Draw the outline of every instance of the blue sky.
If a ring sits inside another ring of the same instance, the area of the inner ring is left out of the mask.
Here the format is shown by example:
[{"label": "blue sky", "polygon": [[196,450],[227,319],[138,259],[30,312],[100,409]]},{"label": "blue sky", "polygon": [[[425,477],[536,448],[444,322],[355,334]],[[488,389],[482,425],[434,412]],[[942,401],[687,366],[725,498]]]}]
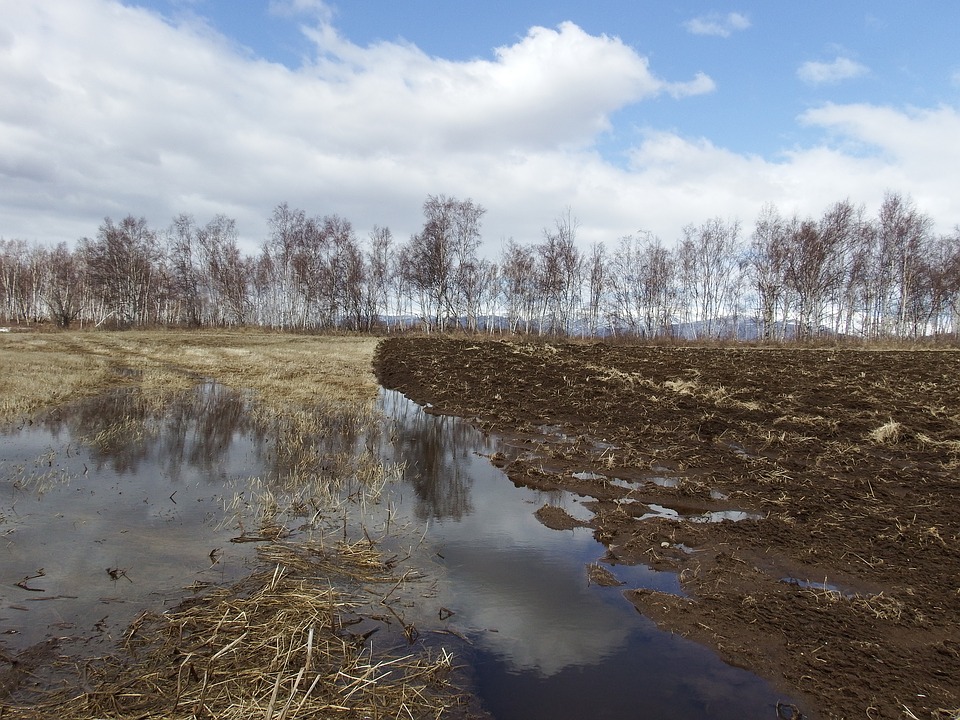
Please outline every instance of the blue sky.
[{"label": "blue sky", "polygon": [[202,222],[221,212],[237,219],[245,248],[256,249],[273,206],[284,200],[313,214],[339,213],[351,220],[361,237],[376,224],[390,226],[401,240],[418,229],[421,203],[428,193],[470,197],[486,207],[485,236],[492,255],[506,237],[532,242],[568,207],[580,223],[580,241],[614,243],[621,235],[649,229],[671,244],[685,225],[713,217],[738,218],[748,236],[763,203],[775,203],[783,212],[816,215],[846,197],[873,213],[887,190],[907,195],[947,233],[959,222],[960,54],[954,48],[960,5],[952,2],[740,2],[727,5],[696,2],[515,2],[457,3],[435,0],[324,2],[317,0],[46,0],[42,3],[0,0],[0,114],[0,237],[53,242],[94,234],[103,216],[142,215],[160,229],[178,212],[191,212]]}]

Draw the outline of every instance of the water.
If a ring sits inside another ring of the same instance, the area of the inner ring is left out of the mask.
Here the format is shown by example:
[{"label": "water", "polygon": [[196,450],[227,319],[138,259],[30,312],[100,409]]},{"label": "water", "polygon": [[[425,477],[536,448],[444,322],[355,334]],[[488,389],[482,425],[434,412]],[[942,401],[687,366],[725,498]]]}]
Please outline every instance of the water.
[{"label": "water", "polygon": [[[183,597],[182,587],[194,583],[220,583],[239,578],[247,568],[254,549],[250,545],[229,543],[237,529],[219,527],[231,481],[267,470],[260,440],[253,435],[242,396],[219,385],[207,384],[180,398],[162,413],[145,408],[130,391],[118,392],[45,414],[32,423],[0,433],[0,540],[3,544],[0,586],[0,628],[5,646],[20,650],[45,638],[87,634],[102,640],[114,639],[144,609],[159,609]],[[101,440],[92,447],[88,440],[99,436]]]},{"label": "water", "polygon": [[[557,532],[542,525],[533,514],[543,504],[559,506],[575,517],[590,517],[577,498],[563,492],[540,492],[514,486],[486,457],[508,450],[459,419],[430,415],[397,393],[384,391],[380,400],[386,421],[362,436],[346,432],[310,440],[332,452],[363,447],[404,469],[375,502],[354,505],[353,533],[362,525],[387,548],[407,554],[430,578],[394,607],[420,629],[423,642],[444,645],[466,664],[485,708],[497,718],[732,718],[774,716],[778,697],[762,679],[721,662],[711,651],[659,630],[623,597],[623,589],[644,587],[681,594],[677,576],[645,568],[603,564],[625,585],[605,588],[588,582],[587,566],[604,560],[605,550],[585,527]],[[0,541],[4,543],[0,597],[0,629],[3,645],[16,651],[50,636],[75,635],[110,641],[143,609],[162,609],[178,601],[192,582],[229,582],[252,568],[253,545],[230,543],[241,531],[225,509],[247,486],[249,477],[276,478],[284,473],[275,436],[253,422],[243,396],[209,382],[162,411],[141,407],[132,393],[115,393],[47,415],[32,425],[9,429],[0,438]]]},{"label": "water", "polygon": [[587,584],[586,565],[603,559],[605,551],[586,528],[558,531],[543,526],[532,514],[546,502],[575,515],[583,515],[573,497],[563,492],[545,493],[515,486],[486,459],[502,447],[456,418],[430,416],[398,394],[386,392],[381,400],[394,425],[395,441],[386,455],[407,461],[406,480],[415,492],[411,512],[429,524],[425,539],[438,563],[439,585],[436,596],[424,605],[448,608],[455,613],[448,621],[454,631],[469,638],[472,646],[458,650],[468,654],[484,704],[498,720],[549,718],[732,718],[775,716],[777,701],[783,699],[757,676],[723,663],[713,652],[656,628],[623,598],[623,588],[649,588],[679,594],[677,576],[643,567],[606,566],[626,585],[618,589]]}]

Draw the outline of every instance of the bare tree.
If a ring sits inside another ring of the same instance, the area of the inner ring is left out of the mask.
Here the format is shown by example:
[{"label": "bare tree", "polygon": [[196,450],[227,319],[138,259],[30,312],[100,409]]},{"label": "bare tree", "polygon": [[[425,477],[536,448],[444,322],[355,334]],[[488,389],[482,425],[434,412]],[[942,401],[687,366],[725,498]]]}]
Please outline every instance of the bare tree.
[{"label": "bare tree", "polygon": [[539,328],[541,333],[570,334],[575,309],[581,305],[584,261],[583,255],[576,246],[576,235],[579,224],[569,210],[556,219],[554,230],[544,228],[544,240],[535,249],[539,287],[545,302]]},{"label": "bare tree", "polygon": [[500,291],[510,332],[530,334],[532,320],[540,314],[538,309],[542,299],[537,292],[536,267],[536,258],[532,246],[520,246],[511,237],[501,253],[500,272]]},{"label": "bare tree", "polygon": [[420,299],[421,315],[427,329],[435,328],[442,331],[451,319],[456,319],[463,311],[458,285],[460,270],[476,260],[476,252],[479,247],[481,220],[486,209],[470,200],[461,201],[441,195],[428,197],[423,206],[425,221],[422,231],[412,237],[406,249],[406,261],[404,265],[407,280]]},{"label": "bare tree", "polygon": [[943,300],[942,318],[939,332],[952,334],[955,341],[960,333],[960,226],[956,226],[952,235],[941,237],[940,246],[936,259],[942,269],[938,280],[940,284],[938,294]]},{"label": "bare tree", "polygon": [[44,288],[44,298],[49,309],[50,316],[59,327],[68,328],[81,314],[84,308],[84,299],[86,286],[85,271],[82,255],[71,252],[66,243],[59,243],[48,255],[49,276]]},{"label": "bare tree", "polygon": [[[476,259],[460,265],[458,275],[458,292],[465,317],[464,325],[466,329],[472,332],[478,332],[480,328],[480,319],[485,307],[489,307],[489,299],[497,294],[498,271],[496,264],[484,259]],[[487,317],[488,325],[491,318]]]},{"label": "bare tree", "polygon": [[176,307],[176,321],[197,327],[209,322],[208,312],[212,299],[207,289],[209,278],[205,271],[205,262],[198,241],[198,231],[194,218],[187,214],[181,214],[175,218],[168,232],[168,261],[171,278],[171,285]]},{"label": "bare tree", "polygon": [[908,321],[910,298],[916,291],[915,285],[918,281],[919,263],[929,233],[930,219],[918,211],[911,200],[894,193],[887,193],[880,208],[878,228],[883,265],[882,274],[888,286],[886,304],[894,333],[902,337],[908,335]]},{"label": "bare tree", "polygon": [[677,309],[678,292],[674,257],[652,233],[644,233],[622,237],[612,256],[609,277],[610,298],[608,304],[608,313],[614,326],[620,330],[640,336],[666,335],[670,333],[674,315]]},{"label": "bare tree", "polygon": [[586,322],[583,327],[583,333],[596,336],[601,333],[600,321],[604,300],[607,290],[607,258],[605,246],[601,243],[592,243],[586,260],[587,270],[588,300],[586,310]]},{"label": "bare tree", "polygon": [[262,321],[269,326],[282,329],[294,327],[304,321],[306,312],[303,303],[304,294],[298,284],[306,275],[304,249],[311,244],[306,235],[315,232],[304,211],[292,208],[285,202],[276,206],[268,223],[269,233],[261,248],[260,257],[257,264],[257,287],[259,292]]},{"label": "bare tree", "polygon": [[681,273],[681,284],[688,307],[691,312],[692,327],[695,334],[710,338],[718,336],[722,326],[719,321],[722,315],[730,310],[728,306],[735,283],[739,281],[735,274],[738,266],[740,225],[738,220],[724,221],[718,217],[703,223],[699,226],[688,225],[683,230],[683,237],[678,249],[678,256]]},{"label": "bare tree", "polygon": [[243,256],[238,246],[238,235],[235,221],[222,215],[217,215],[205,226],[200,230],[199,239],[204,251],[208,281],[216,311],[212,315],[214,323],[232,325],[245,325],[248,321],[251,304],[249,290],[253,261]]},{"label": "bare tree", "polygon": [[386,318],[388,314],[389,294],[392,268],[393,240],[392,233],[388,227],[375,226],[370,235],[366,259],[367,269],[364,303],[365,330],[372,330],[381,318]]},{"label": "bare tree", "polygon": [[763,207],[745,257],[745,268],[756,296],[756,310],[760,337],[765,340],[783,339],[781,334],[778,338],[777,327],[784,328],[786,319],[786,266],[789,253],[789,226],[774,206],[768,204]]},{"label": "bare tree", "polygon": [[112,317],[119,326],[143,325],[154,321],[156,317],[154,301],[156,295],[160,255],[155,232],[149,228],[145,219],[127,216],[116,225],[109,217],[101,224],[96,239],[80,241],[92,290],[101,300],[101,315],[98,325]]},{"label": "bare tree", "polygon": [[7,241],[0,239],[0,291],[2,291],[2,314],[6,322],[24,322],[36,315],[36,310],[32,307],[33,287],[33,274],[30,269],[32,263],[30,255],[36,252],[24,240],[11,240]]}]

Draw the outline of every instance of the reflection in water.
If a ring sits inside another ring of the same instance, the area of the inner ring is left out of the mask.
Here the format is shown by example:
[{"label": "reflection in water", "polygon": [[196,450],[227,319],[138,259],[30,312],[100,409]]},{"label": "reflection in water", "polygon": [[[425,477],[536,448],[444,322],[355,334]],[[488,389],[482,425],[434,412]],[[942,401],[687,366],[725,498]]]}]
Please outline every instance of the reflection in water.
[{"label": "reflection in water", "polygon": [[362,419],[299,413],[278,415],[250,405],[243,394],[209,381],[186,392],[172,393],[161,402],[148,402],[136,388],[126,388],[49,411],[23,427],[0,430],[0,535],[5,547],[0,572],[0,630],[4,644],[17,651],[51,636],[115,637],[142,610],[181,599],[185,585],[234,581],[245,571],[254,554],[253,544],[229,542],[241,533],[256,532],[261,523],[288,524],[307,533],[325,521],[318,510],[340,500],[345,488],[363,482],[373,466],[361,451],[369,433]]},{"label": "reflection in water", "polygon": [[[515,486],[485,458],[500,448],[459,419],[430,416],[395,392],[382,392],[382,404],[393,424],[393,457],[406,462],[407,481],[416,493],[414,516],[432,519],[424,541],[439,563],[436,596],[420,605],[424,623],[442,607],[454,612],[447,622],[450,631],[469,637],[473,646],[459,650],[470,658],[484,705],[500,720],[511,718],[562,720],[566,718],[737,718],[773,715],[778,698],[764,681],[749,673],[723,664],[714,654],[690,642],[661,631],[637,613],[622,595],[622,588],[589,587],[585,567],[603,557],[605,550],[584,527],[566,531],[548,530],[532,513],[546,502],[576,514],[575,498],[563,492],[543,493]],[[681,592],[676,576],[643,568],[609,567],[630,588],[644,587],[669,592]]]},{"label": "reflection in water", "polygon": [[467,424],[451,417],[429,415],[398,393],[385,391],[381,392],[381,405],[384,411],[396,424],[398,431],[392,434],[392,446],[381,447],[381,453],[403,463],[407,469],[403,477],[412,486],[417,498],[415,515],[418,520],[441,519],[459,519],[471,512],[470,497],[471,476],[466,472],[470,456],[485,449],[478,446],[477,433]]},{"label": "reflection in water", "polygon": [[46,413],[30,425],[0,433],[0,527],[5,547],[0,583],[0,626],[6,644],[20,650],[49,636],[90,635],[100,638],[114,636],[142,610],[182,596],[181,588],[194,582],[222,582],[238,577],[252,553],[252,547],[227,542],[236,531],[216,527],[222,517],[227,481],[267,471],[255,449],[261,441],[251,430],[243,399],[235,392],[212,383],[173,397],[163,407],[147,404],[135,389],[121,390]]},{"label": "reflection in water", "polygon": [[[586,528],[554,532],[538,522],[533,511],[547,503],[582,516],[577,499],[563,492],[546,493],[516,487],[486,459],[498,445],[456,418],[430,416],[395,392],[382,392],[383,425],[369,427],[347,420],[314,425],[251,410],[243,396],[210,382],[161,406],[147,405],[135,391],[117,392],[47,414],[36,424],[0,434],[0,531],[6,550],[0,572],[0,628],[6,645],[18,650],[51,635],[115,636],[142,609],[174,601],[191,581],[226,582],[241,575],[252,554],[252,545],[229,543],[237,529],[221,529],[224,513],[238,492],[250,503],[249,477],[275,496],[319,479],[339,493],[338,523],[350,512],[365,530],[384,527],[383,545],[411,541],[415,562],[425,566],[432,584],[401,610],[429,637],[433,628],[471,639],[456,652],[471,664],[484,703],[498,719],[634,717],[700,718],[754,717],[772,714],[777,697],[754,675],[729,667],[701,648],[659,631],[635,611],[617,588],[590,586],[585,568],[605,553]],[[362,466],[343,459],[363,454],[403,468],[402,475],[382,474],[387,484],[378,500],[356,501]],[[642,567],[609,567],[628,588],[644,587],[679,593],[677,577]],[[449,647],[453,634],[434,635]]]}]

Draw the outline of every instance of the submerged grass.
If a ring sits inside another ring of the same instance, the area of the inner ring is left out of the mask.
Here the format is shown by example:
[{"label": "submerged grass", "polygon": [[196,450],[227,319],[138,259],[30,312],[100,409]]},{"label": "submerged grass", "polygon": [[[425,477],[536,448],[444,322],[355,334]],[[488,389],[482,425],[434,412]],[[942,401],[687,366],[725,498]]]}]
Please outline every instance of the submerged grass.
[{"label": "submerged grass", "polygon": [[3,705],[3,717],[30,719],[56,716],[64,720],[95,718],[219,718],[223,719],[317,717],[327,718],[440,717],[465,702],[450,684],[452,657],[443,650],[432,653],[374,655],[362,637],[352,635],[348,629],[357,619],[359,600],[332,585],[394,582],[392,570],[369,544],[274,544],[261,549],[265,568],[231,587],[215,588],[168,613],[143,615],[129,628],[122,653],[108,661],[75,668],[79,682],[28,705]]},{"label": "submerged grass", "polygon": [[[120,414],[106,426],[89,428],[88,443],[105,447],[147,431],[146,419],[201,381],[210,380],[243,392],[252,423],[275,443],[277,476],[249,479],[225,505],[226,523],[240,527],[240,541],[258,540],[259,569],[230,587],[207,587],[169,613],[144,615],[129,630],[125,645],[110,657],[74,662],[76,681],[44,693],[15,688],[0,700],[0,716],[14,718],[147,718],[442,717],[464,702],[448,679],[453,659],[445,651],[409,650],[375,654],[364,636],[354,637],[347,629],[362,617],[362,599],[353,591],[370,585],[404,583],[370,539],[351,544],[346,536],[346,507],[375,503],[395,468],[386,468],[364,445],[364,435],[375,418],[376,381],[371,370],[376,338],[296,336],[259,332],[154,332],[11,334],[0,337],[0,423],[25,422],[37,411],[120,387],[134,387],[136,418]],[[284,541],[295,524],[318,540]],[[379,612],[393,609],[381,599]]]}]

